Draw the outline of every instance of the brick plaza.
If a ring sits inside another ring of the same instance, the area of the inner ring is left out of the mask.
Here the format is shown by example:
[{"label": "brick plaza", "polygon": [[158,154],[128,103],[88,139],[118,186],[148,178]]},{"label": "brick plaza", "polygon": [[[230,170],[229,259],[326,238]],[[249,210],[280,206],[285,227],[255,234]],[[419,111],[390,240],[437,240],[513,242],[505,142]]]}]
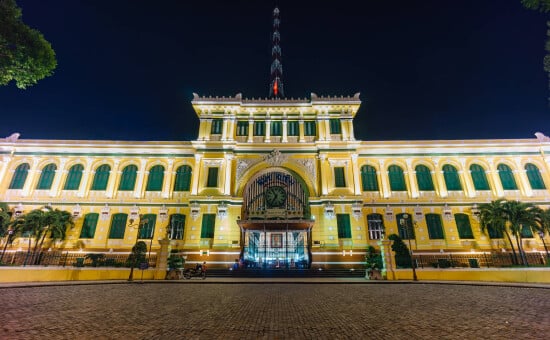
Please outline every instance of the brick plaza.
[{"label": "brick plaza", "polygon": [[465,339],[484,338],[513,339],[546,339],[550,331],[550,289],[539,288],[437,284],[371,284],[225,283],[211,283],[207,281],[199,283],[149,283],[52,286],[1,289],[0,339],[235,339],[415,339],[426,338]]}]

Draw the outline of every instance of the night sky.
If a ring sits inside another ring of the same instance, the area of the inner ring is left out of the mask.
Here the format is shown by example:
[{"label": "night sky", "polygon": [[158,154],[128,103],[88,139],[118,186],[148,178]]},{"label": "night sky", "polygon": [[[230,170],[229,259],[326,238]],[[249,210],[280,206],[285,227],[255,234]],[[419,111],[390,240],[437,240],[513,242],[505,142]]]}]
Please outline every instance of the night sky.
[{"label": "night sky", "polygon": [[550,114],[546,76],[542,68],[547,16],[523,8],[518,0],[413,1],[409,0],[269,1],[261,0],[220,1],[54,0],[18,0],[25,23],[41,31],[56,51],[58,66],[54,75],[25,90],[19,90],[13,85],[0,87],[0,138],[19,131],[22,139],[98,139],[102,140],[185,141],[197,138],[198,121],[190,103],[193,91],[202,96],[233,96],[241,91],[248,98],[267,97],[271,56],[272,9],[277,2],[281,11],[281,28],[285,92],[288,97],[310,97],[311,91],[321,95],[351,95],[361,91],[362,106],[355,119],[356,138],[363,140],[403,140],[513,138],[532,138],[538,130],[550,136]]}]

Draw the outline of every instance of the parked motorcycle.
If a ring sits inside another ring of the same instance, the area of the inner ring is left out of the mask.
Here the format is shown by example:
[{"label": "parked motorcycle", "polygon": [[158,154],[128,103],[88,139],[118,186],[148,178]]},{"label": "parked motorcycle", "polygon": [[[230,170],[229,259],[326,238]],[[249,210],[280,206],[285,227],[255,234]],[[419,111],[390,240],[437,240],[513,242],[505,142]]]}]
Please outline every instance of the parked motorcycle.
[{"label": "parked motorcycle", "polygon": [[183,275],[185,279],[190,279],[193,277],[199,277],[203,279],[203,281],[206,277],[206,271],[204,271],[201,269],[189,268],[184,271]]}]

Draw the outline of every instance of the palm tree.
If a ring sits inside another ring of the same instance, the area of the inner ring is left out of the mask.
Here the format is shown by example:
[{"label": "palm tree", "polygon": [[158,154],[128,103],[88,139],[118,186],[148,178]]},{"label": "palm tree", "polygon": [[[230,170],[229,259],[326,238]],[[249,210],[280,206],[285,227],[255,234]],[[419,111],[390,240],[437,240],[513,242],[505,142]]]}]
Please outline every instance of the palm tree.
[{"label": "palm tree", "polygon": [[2,252],[0,256],[0,264],[4,256],[7,246],[13,238],[13,232],[10,228],[11,214],[8,207],[6,203],[0,202],[0,237],[6,236],[6,240]]},{"label": "palm tree", "polygon": [[550,208],[546,209],[547,210],[539,209],[537,211],[537,224],[536,228],[543,243],[546,253],[547,261],[550,259],[549,252],[546,244],[544,240],[544,236],[546,233],[550,234]]},{"label": "palm tree", "polygon": [[480,204],[480,224],[482,232],[487,232],[489,228],[491,228],[500,234],[505,234],[508,241],[512,250],[514,264],[518,264],[518,258],[512,241],[507,226],[506,219],[506,215],[504,209],[504,203],[506,202],[503,198],[498,200],[492,201],[489,203]]},{"label": "palm tree", "polygon": [[522,265],[528,265],[524,250],[522,244],[522,230],[524,227],[531,228],[536,228],[537,224],[537,207],[530,203],[521,202],[512,200],[514,201],[507,201],[503,202],[503,210],[508,227],[516,239],[516,243],[522,260]]}]

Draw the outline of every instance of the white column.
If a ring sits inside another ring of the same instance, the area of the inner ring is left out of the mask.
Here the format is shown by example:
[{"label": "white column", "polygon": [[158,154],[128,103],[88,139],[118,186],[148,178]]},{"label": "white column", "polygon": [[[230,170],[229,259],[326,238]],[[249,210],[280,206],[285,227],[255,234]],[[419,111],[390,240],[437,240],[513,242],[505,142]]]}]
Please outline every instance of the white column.
[{"label": "white column", "polygon": [[358,155],[353,153],[351,157],[352,161],[352,165],[354,184],[354,189],[355,195],[361,195],[361,191],[360,180],[358,164],[357,158],[358,160]]},{"label": "white column", "polygon": [[288,122],[287,119],[283,119],[282,122],[282,142],[285,143],[288,141],[288,137],[287,122]]},{"label": "white column", "polygon": [[37,181],[38,176],[41,172],[38,168],[39,159],[37,158],[33,158],[32,166],[30,167],[22,192],[22,196],[25,197],[31,195],[35,185],[36,179]]},{"label": "white column", "polygon": [[522,190],[523,195],[526,196],[531,197],[533,194],[531,187],[526,174],[526,170],[523,167],[520,158],[516,158],[514,159],[515,161],[517,170],[514,170],[514,173],[517,173],[520,180],[520,186]]},{"label": "white column", "polygon": [[137,172],[138,176],[137,181],[137,185],[134,191],[134,196],[135,198],[139,198],[143,197],[144,180],[146,172],[146,170],[147,160],[143,159],[142,159],[140,163],[140,167]]},{"label": "white column", "polygon": [[[8,168],[9,170],[9,166],[11,159],[12,158],[8,156],[4,156],[2,159],[0,170],[0,189],[2,189],[5,187],[4,184],[8,180],[6,175]],[[3,189],[1,192],[5,192]]]},{"label": "white column", "polygon": [[231,196],[231,183],[232,175],[233,155],[225,155],[225,173],[224,194],[227,195]]},{"label": "white column", "polygon": [[253,141],[254,121],[253,119],[249,119],[248,137],[247,143],[252,143]]},{"label": "white column", "polygon": [[113,166],[114,167],[110,170],[108,182],[106,190],[106,198],[110,198],[114,197],[115,193],[115,185],[120,176],[118,175],[120,174],[119,167],[120,162],[119,160],[115,160]]},{"label": "white column", "polygon": [[443,172],[442,170],[438,170],[438,168],[435,168],[437,169],[433,172],[435,176],[437,185],[438,192],[440,197],[447,197],[448,193],[444,179]]},{"label": "white column", "polygon": [[323,120],[325,131],[326,136],[326,140],[328,141],[332,140],[332,138],[330,128],[330,119],[328,117]]},{"label": "white column", "polygon": [[80,185],[78,196],[81,197],[86,197],[88,194],[89,190],[89,186],[92,176],[95,172],[92,168],[93,163],[93,159],[87,157],[86,161],[86,165],[83,171],[83,174],[82,179]]},{"label": "white column", "polygon": [[65,168],[65,163],[66,165],[67,159],[63,157],[60,161],[59,168],[54,172],[56,173],[50,192],[50,197],[57,197],[59,194],[62,181],[62,180],[67,172]]},{"label": "white column", "polygon": [[200,154],[195,154],[195,164],[193,170],[192,187],[191,194],[193,195],[197,195],[198,191],[199,183],[199,179],[201,172],[202,164],[201,166],[201,161],[202,155]]},{"label": "white column", "polygon": [[301,119],[299,121],[299,142],[305,142],[304,131],[304,121],[305,120]]},{"label": "white column", "polygon": [[498,171],[494,164],[493,160],[490,160],[489,165],[489,170],[485,172],[487,174],[491,184],[492,184],[493,194],[497,197],[502,197],[504,196],[504,192]]},{"label": "white column", "polygon": [[162,191],[162,197],[165,198],[170,198],[171,196],[171,190],[170,190],[173,178],[174,171],[173,170],[173,160],[169,160],[167,169],[164,173],[164,181]]},{"label": "white column", "polygon": [[265,137],[264,141],[267,143],[271,142],[270,141],[270,130],[271,120],[267,119],[266,118],[265,125]]},{"label": "white column", "polygon": [[322,154],[318,156],[320,164],[321,188],[322,195],[327,195],[328,193],[328,183],[329,173],[328,162],[325,154]]},{"label": "white column", "polygon": [[353,120],[351,117],[348,122],[349,126],[349,140],[351,141],[355,141],[354,133]]},{"label": "white column", "polygon": [[391,190],[389,180],[388,172],[385,167],[384,165],[384,161],[383,160],[379,160],[380,171],[379,172],[382,191],[382,194],[384,198],[389,198],[391,195]]},{"label": "white column", "polygon": [[412,162],[411,158],[406,160],[407,168],[407,176],[409,181],[409,185],[408,187],[410,191],[409,193],[411,198],[418,198],[419,196],[419,192],[417,183],[416,178],[416,172],[412,167]]}]

